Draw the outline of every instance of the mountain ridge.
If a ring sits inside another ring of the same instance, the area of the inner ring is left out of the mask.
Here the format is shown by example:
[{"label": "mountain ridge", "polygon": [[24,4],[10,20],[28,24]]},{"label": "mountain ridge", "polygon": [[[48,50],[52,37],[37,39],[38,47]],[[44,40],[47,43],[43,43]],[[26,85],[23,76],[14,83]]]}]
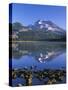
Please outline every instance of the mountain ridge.
[{"label": "mountain ridge", "polygon": [[20,23],[17,22],[12,24],[12,39],[15,40],[31,40],[36,41],[34,40],[39,41],[37,40],[41,41],[52,40],[60,40],[65,41],[66,39],[66,31],[55,24],[51,21],[46,21],[38,20],[32,25],[25,26]]}]

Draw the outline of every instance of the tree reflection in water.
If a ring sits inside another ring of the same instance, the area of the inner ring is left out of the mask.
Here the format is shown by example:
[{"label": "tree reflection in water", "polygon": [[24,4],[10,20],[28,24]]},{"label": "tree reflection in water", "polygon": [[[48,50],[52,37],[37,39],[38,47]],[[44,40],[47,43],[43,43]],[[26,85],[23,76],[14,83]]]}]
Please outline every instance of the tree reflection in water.
[{"label": "tree reflection in water", "polygon": [[44,62],[45,60],[49,60],[50,58],[50,61],[52,57],[53,58],[59,55],[65,51],[65,46],[66,48],[65,43],[66,42],[49,42],[39,41],[27,42],[23,41],[25,42],[12,42],[12,57],[14,58],[18,58],[16,59],[23,57],[21,56],[30,55],[34,57],[40,62]]},{"label": "tree reflection in water", "polygon": [[[54,60],[52,59],[58,56],[63,53],[64,53],[65,49],[65,42],[46,42],[40,41],[42,42],[38,41],[34,41],[32,42],[12,42],[12,57],[18,60],[20,59],[18,58],[22,58],[21,57],[26,55],[34,57],[36,61],[38,61],[40,63],[46,63],[44,62],[49,61]],[[62,69],[46,69],[46,68],[42,70],[38,69],[40,70],[37,70],[37,66],[35,65],[33,66],[32,66],[28,68],[27,66],[20,69],[17,67],[18,68],[13,68],[12,71],[12,80],[17,80],[15,79],[19,78],[23,80],[25,81],[21,83],[17,83],[16,86],[29,86],[34,85],[38,85],[42,84],[40,85],[54,84],[65,83],[66,81],[66,72],[65,68],[62,67]],[[39,83],[36,83],[36,79],[38,82]],[[35,79],[35,84],[34,82]]]}]

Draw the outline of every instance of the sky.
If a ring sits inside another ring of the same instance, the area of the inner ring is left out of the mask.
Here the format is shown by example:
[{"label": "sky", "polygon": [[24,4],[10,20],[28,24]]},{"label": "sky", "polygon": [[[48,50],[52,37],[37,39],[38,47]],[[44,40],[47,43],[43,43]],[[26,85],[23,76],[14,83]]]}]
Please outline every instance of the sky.
[{"label": "sky", "polygon": [[14,3],[13,5],[12,3],[12,23],[17,22],[23,23],[21,24],[27,26],[28,25],[35,24],[33,23],[40,19],[41,20],[45,20],[45,21],[49,20],[53,22],[60,27],[66,30],[66,7],[62,6],[54,6],[42,5],[38,5],[24,4],[18,4]]}]

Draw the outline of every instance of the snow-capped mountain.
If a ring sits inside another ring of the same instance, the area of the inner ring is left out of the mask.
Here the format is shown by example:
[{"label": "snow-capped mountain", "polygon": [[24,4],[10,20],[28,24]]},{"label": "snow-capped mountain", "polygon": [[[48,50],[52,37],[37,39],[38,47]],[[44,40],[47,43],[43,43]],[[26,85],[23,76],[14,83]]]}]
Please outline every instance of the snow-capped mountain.
[{"label": "snow-capped mountain", "polygon": [[[40,41],[44,41],[48,40],[59,41],[57,40],[62,41],[60,40],[65,41],[66,39],[66,31],[61,28],[55,24],[51,21],[49,21],[37,20],[33,25],[23,26],[22,27],[19,23],[18,27],[17,24],[13,24],[14,27],[13,28],[14,34],[13,39],[15,40],[19,40],[17,39],[22,40],[32,40],[37,41],[35,40]],[[20,30],[19,28],[16,32],[16,28],[18,28],[19,25]],[[16,38],[17,37],[19,38]]]},{"label": "snow-capped mountain", "polygon": [[50,21],[46,21],[38,20],[33,24],[35,25],[30,25],[29,27],[33,30],[41,30],[52,31],[58,33],[65,33],[65,30],[64,30],[52,22]]}]

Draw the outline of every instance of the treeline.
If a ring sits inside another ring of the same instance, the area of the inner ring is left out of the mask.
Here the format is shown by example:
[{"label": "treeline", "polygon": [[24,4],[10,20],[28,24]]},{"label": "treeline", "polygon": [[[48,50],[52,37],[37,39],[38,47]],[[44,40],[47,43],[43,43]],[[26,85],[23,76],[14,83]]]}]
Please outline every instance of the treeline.
[{"label": "treeline", "polygon": [[[11,30],[9,31],[9,36],[10,36],[10,38],[12,38],[12,40],[20,40],[20,41],[66,41],[66,34],[63,34],[61,33],[62,34],[54,33],[55,32],[47,31],[47,30],[29,30],[29,28],[28,27],[26,27],[26,31],[24,31],[25,26],[22,25],[22,24],[17,22],[12,24],[9,24],[9,29]],[[21,29],[23,30],[20,32]],[[15,37],[13,35],[15,35]],[[13,34],[14,33],[14,34]]]}]

